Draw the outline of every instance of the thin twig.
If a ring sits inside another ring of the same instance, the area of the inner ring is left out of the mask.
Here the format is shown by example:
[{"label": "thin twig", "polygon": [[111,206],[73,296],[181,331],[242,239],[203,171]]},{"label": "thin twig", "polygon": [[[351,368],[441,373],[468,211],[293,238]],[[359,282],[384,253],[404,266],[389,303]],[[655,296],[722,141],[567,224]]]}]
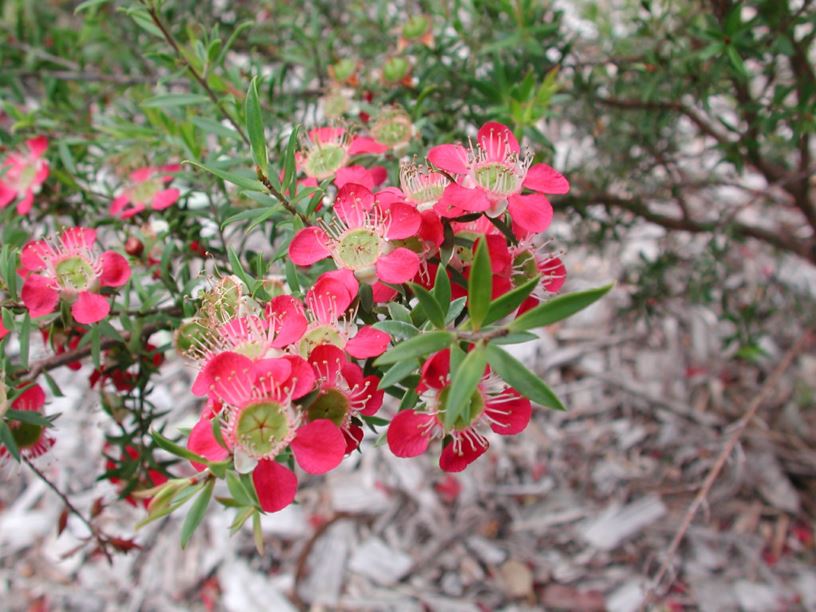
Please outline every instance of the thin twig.
[{"label": "thin twig", "polygon": [[[54,355],[32,363],[28,369],[17,373],[18,377],[34,380],[42,373],[82,359],[90,355],[93,350],[91,346],[81,348]],[[157,331],[172,327],[170,322],[165,321],[145,325],[142,329],[140,335],[146,337]],[[119,344],[126,344],[130,338],[130,334],[122,334],[122,339],[105,338],[100,343],[100,351],[107,349]]]},{"label": "thin twig", "polygon": [[656,592],[667,573],[691,523],[700,508],[704,503],[714,484],[748,425],[758,410],[778,384],[780,380],[795,358],[811,340],[811,333],[806,331],[785,355],[764,383],[745,413],[738,421],[711,469],[698,493],[688,509],[679,527],[666,552],[664,559],[643,600],[640,609],[644,610],[655,598]]},{"label": "thin twig", "polygon": [[96,527],[92,524],[91,520],[86,517],[55,484],[46,477],[44,473],[37,468],[29,459],[23,457],[22,461],[34,472],[36,476],[48,486],[61,500],[70,513],[74,514],[89,530],[92,536],[97,543],[100,551],[104,554],[109,564],[113,562],[112,557],[108,549],[110,542],[108,537]]},{"label": "thin twig", "polygon": [[210,87],[206,80],[190,63],[186,58],[174,37],[169,31],[153,6],[148,5],[148,12],[153,22],[160,31],[167,42],[174,50],[179,60],[183,63],[191,75],[201,86],[216,106],[221,114],[227,119],[245,143],[247,145],[251,145],[248,137],[240,125],[222,105],[217,95]]},{"label": "thin twig", "polygon": [[270,193],[272,195],[279,200],[286,210],[291,214],[298,217],[304,224],[306,226],[312,225],[308,218],[304,214],[297,210],[293,204],[277,189],[274,186],[259,166],[256,166],[256,172],[258,179]]}]

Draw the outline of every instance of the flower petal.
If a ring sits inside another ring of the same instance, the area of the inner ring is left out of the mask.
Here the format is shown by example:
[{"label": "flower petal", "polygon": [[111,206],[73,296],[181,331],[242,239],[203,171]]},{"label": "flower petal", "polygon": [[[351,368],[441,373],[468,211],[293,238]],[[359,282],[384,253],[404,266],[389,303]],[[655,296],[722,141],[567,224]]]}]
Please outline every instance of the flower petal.
[{"label": "flower petal", "polygon": [[17,197],[17,191],[0,180],[0,208],[4,208],[10,203]]},{"label": "flower petal", "polygon": [[529,232],[542,232],[548,228],[553,218],[553,209],[547,198],[543,195],[539,194],[531,194],[529,195],[515,195],[508,197],[508,210],[513,221]]},{"label": "flower petal", "polygon": [[386,237],[391,240],[404,239],[415,236],[421,224],[422,219],[419,213],[414,207],[403,203],[395,202],[388,205],[382,205],[379,207],[383,210],[388,226]]},{"label": "flower petal", "polygon": [[297,462],[304,471],[311,474],[323,474],[337,467],[345,456],[346,442],[341,429],[331,421],[327,419],[318,419],[300,427],[290,446]]},{"label": "flower petal", "polygon": [[543,162],[530,167],[523,182],[523,187],[545,194],[565,194],[569,192],[570,185],[567,179],[561,174]]},{"label": "flower petal", "polygon": [[443,450],[440,456],[439,463],[441,469],[446,472],[461,472],[487,450],[487,446],[483,447],[477,444],[473,445],[467,440],[463,440],[460,448],[461,454],[455,453],[453,443],[449,443]]},{"label": "flower petal", "polygon": [[209,392],[217,398],[226,403],[238,406],[250,396],[254,380],[253,363],[248,357],[232,352],[223,352],[216,355],[207,362],[202,373],[205,379],[209,381]]},{"label": "flower petal", "polygon": [[100,258],[102,269],[99,281],[101,286],[112,287],[119,287],[125,284],[130,279],[131,273],[131,269],[126,258],[114,251],[105,251]]},{"label": "flower petal", "polygon": [[31,275],[25,281],[21,291],[21,299],[28,310],[32,318],[48,314],[54,311],[59,301],[59,292],[53,288],[51,279],[38,275]]},{"label": "flower petal", "polygon": [[450,217],[456,217],[468,212],[480,212],[490,209],[490,202],[485,193],[481,189],[475,188],[469,189],[455,183],[451,183],[445,189],[441,197],[434,206],[434,210],[441,216]]},{"label": "flower petal", "polygon": [[299,356],[293,355],[286,355],[282,358],[289,361],[292,368],[292,374],[284,386],[283,390],[287,393],[291,393],[292,399],[298,399],[310,393],[314,388],[316,381],[315,373],[313,369],[306,360]]},{"label": "flower petal", "polygon": [[303,336],[308,324],[301,302],[289,295],[281,295],[273,298],[267,305],[265,311],[265,316],[274,333],[274,340],[270,345],[274,348],[282,348],[299,340]]},{"label": "flower petal", "polygon": [[294,237],[289,246],[289,255],[291,259],[296,265],[307,266],[330,256],[330,252],[325,245],[330,241],[324,230],[317,227],[308,227],[299,231]]},{"label": "flower petal", "polygon": [[[191,451],[212,461],[221,461],[225,459],[229,456],[229,451],[218,443],[214,435],[212,428],[212,420],[207,418],[201,418],[192,429],[188,438],[187,444],[187,448]],[[191,462],[194,468],[200,472],[204,470],[206,466],[195,462]]]},{"label": "flower petal", "polygon": [[445,170],[453,174],[464,174],[468,172],[469,167],[467,150],[462,145],[456,144],[444,144],[432,147],[429,151],[427,157],[432,164],[438,168]]},{"label": "flower petal", "polygon": [[29,188],[25,193],[24,197],[17,203],[16,211],[21,215],[26,215],[30,212],[33,207],[33,202],[34,196],[33,191]]},{"label": "flower petal", "polygon": [[359,227],[364,224],[367,218],[367,214],[374,206],[375,198],[370,189],[363,185],[355,183],[346,183],[339,191],[334,204],[334,210],[338,217],[350,228],[354,228]]},{"label": "flower petal", "polygon": [[82,249],[92,249],[96,240],[96,230],[91,228],[75,227],[64,230],[60,236],[60,240],[64,247],[71,250]]},{"label": "flower petal", "polygon": [[409,281],[415,276],[418,271],[420,262],[419,257],[416,253],[404,247],[400,247],[390,253],[379,257],[376,263],[376,273],[378,278],[384,282],[394,284],[400,284]]},{"label": "flower petal", "polygon": [[364,187],[368,189],[373,189],[375,185],[374,177],[368,169],[362,166],[357,165],[340,168],[336,171],[334,183],[337,188],[340,189],[349,184],[356,184]]},{"label": "flower petal", "polygon": [[265,512],[276,512],[288,506],[294,501],[297,490],[297,478],[291,470],[275,461],[267,459],[261,459],[251,474],[261,508]]},{"label": "flower petal", "polygon": [[513,399],[504,398],[502,401],[493,403],[488,402],[484,410],[491,418],[490,428],[495,432],[502,435],[514,435],[522,432],[528,425],[530,421],[532,412],[532,407],[529,399],[523,397],[513,391]]},{"label": "flower petal", "polygon": [[177,202],[181,193],[179,189],[175,188],[170,188],[157,192],[154,196],[151,204],[152,210],[162,210],[171,206]]},{"label": "flower petal", "polygon": [[413,410],[405,410],[397,413],[388,426],[387,439],[389,447],[395,456],[406,458],[418,456],[427,450],[430,441],[429,430],[430,424],[434,418],[431,414],[418,413]]},{"label": "flower petal", "polygon": [[33,157],[37,158],[41,157],[46,150],[49,142],[47,137],[43,136],[38,136],[27,141],[26,144]]},{"label": "flower petal", "polygon": [[93,324],[107,317],[110,311],[110,304],[107,299],[98,294],[87,291],[81,291],[71,307],[72,316],[78,323],[85,324]]},{"label": "flower petal", "polygon": [[487,122],[479,130],[477,137],[480,147],[486,152],[488,161],[499,161],[504,159],[508,153],[520,153],[520,148],[519,143],[510,129],[506,126],[497,122]]},{"label": "flower petal", "polygon": [[449,377],[450,371],[450,349],[445,349],[430,356],[423,364],[421,369],[419,391],[421,392],[429,388],[440,390],[446,387],[450,381]]},{"label": "flower petal", "polygon": [[306,306],[315,320],[326,325],[334,322],[347,310],[354,298],[349,293],[346,285],[342,282],[331,277],[321,276],[307,293],[305,299]]},{"label": "flower petal", "polygon": [[26,271],[39,271],[46,267],[46,261],[57,254],[47,241],[43,240],[36,240],[26,243],[22,250],[20,259],[22,268]]},{"label": "flower petal", "polygon": [[385,352],[391,339],[387,333],[370,326],[364,326],[358,330],[356,335],[347,342],[345,349],[347,353],[353,357],[360,359],[364,359],[378,356]]},{"label": "flower petal", "polygon": [[389,147],[376,141],[372,138],[367,136],[355,136],[351,142],[348,151],[350,155],[373,154],[375,155],[387,152]]},{"label": "flower petal", "polygon": [[330,386],[334,386],[337,377],[346,361],[345,353],[339,348],[330,344],[323,344],[313,349],[309,356],[308,361],[324,384]]}]

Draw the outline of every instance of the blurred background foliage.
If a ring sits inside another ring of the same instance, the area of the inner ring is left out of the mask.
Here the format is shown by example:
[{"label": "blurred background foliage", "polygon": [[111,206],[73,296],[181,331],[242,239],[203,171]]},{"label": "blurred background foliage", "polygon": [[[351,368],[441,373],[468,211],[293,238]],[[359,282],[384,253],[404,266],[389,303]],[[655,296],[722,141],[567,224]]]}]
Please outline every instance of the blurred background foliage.
[{"label": "blurred background foliage", "polygon": [[[573,192],[555,203],[573,229],[559,240],[600,250],[631,237],[631,229],[645,221],[659,229],[660,253],[639,253],[627,261],[625,281],[632,295],[630,317],[650,316],[674,302],[707,304],[734,323],[734,335],[726,341],[742,356],[755,359],[774,315],[790,328],[813,316],[813,273],[816,262],[816,210],[812,139],[816,93],[813,40],[816,35],[816,13],[810,0],[671,0],[558,1],[552,0],[331,1],[105,0],[2,0],[0,14],[0,144],[10,148],[30,134],[47,133],[53,140],[52,177],[43,195],[55,211],[78,223],[106,210],[118,179],[137,166],[190,159],[251,174],[250,154],[234,124],[243,125],[244,93],[253,74],[262,74],[261,96],[272,149],[282,153],[295,122],[308,127],[333,122],[366,131],[388,105],[400,105],[410,116],[420,137],[403,154],[419,153],[424,144],[467,138],[487,119],[507,123],[572,180]],[[172,239],[163,244],[163,257],[179,256],[190,243],[218,252],[206,239],[245,209],[266,204],[239,197],[210,175],[188,170],[186,204],[168,213]],[[18,245],[26,238],[4,227],[3,243]],[[746,261],[756,260],[761,272],[753,277],[740,273]],[[392,183],[397,180],[398,157],[388,165]],[[52,223],[45,212],[25,223]],[[193,192],[206,193],[206,204],[194,202]],[[286,225],[271,227],[270,240]],[[100,167],[113,175],[100,180]]]}]

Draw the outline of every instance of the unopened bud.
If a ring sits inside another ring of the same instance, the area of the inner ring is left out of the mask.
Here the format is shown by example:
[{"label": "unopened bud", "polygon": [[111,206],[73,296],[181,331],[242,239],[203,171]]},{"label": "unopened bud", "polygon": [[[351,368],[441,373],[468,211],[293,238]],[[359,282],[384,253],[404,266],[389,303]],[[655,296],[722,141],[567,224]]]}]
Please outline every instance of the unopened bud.
[{"label": "unopened bud", "polygon": [[124,248],[126,253],[133,257],[137,257],[141,256],[144,250],[144,244],[137,238],[132,236],[127,239]]}]

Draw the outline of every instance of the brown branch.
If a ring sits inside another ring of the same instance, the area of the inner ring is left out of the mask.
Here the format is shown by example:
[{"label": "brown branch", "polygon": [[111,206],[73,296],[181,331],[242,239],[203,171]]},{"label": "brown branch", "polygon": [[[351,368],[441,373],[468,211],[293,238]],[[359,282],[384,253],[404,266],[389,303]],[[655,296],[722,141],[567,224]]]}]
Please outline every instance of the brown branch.
[{"label": "brown branch", "polygon": [[805,332],[785,355],[764,383],[744,414],[737,422],[715,462],[711,468],[698,493],[688,509],[679,527],[666,552],[665,558],[656,575],[641,605],[641,611],[654,600],[658,588],[666,575],[692,521],[707,497],[742,435],[762,404],[766,401],[796,357],[812,339],[812,332]]},{"label": "brown branch", "polygon": [[162,21],[156,10],[153,6],[147,5],[148,11],[152,20],[156,26],[161,32],[166,41],[174,50],[178,58],[185,66],[190,74],[202,87],[218,109],[221,114],[227,119],[245,143],[246,145],[250,145],[249,139],[240,125],[223,106],[217,95],[211,88],[204,77],[194,68],[184,55],[176,40]]},{"label": "brown branch", "polygon": [[61,500],[70,513],[74,514],[90,531],[92,537],[96,542],[100,551],[104,554],[109,564],[113,564],[113,559],[108,547],[111,543],[110,538],[100,530],[86,517],[76,507],[65,494],[36,467],[29,459],[22,457],[22,461],[34,472],[36,476],[48,486]]},{"label": "brown branch", "polygon": [[[43,373],[82,359],[92,354],[92,346],[87,346],[80,348],[54,355],[32,363],[28,369],[17,373],[18,377],[34,380]],[[145,325],[141,331],[140,336],[145,339],[157,331],[170,328],[171,322],[165,321]],[[105,350],[121,343],[126,343],[130,340],[131,334],[122,334],[122,339],[105,338],[100,343],[100,350]]]},{"label": "brown branch", "polygon": [[816,243],[793,239],[783,231],[763,228],[738,222],[723,224],[715,222],[705,222],[689,218],[675,217],[656,212],[638,198],[629,199],[604,192],[588,192],[568,197],[565,202],[577,207],[581,207],[595,203],[628,211],[646,220],[671,230],[693,233],[709,233],[728,230],[737,237],[750,238],[764,242],[780,250],[799,256],[812,264],[816,264]]}]

